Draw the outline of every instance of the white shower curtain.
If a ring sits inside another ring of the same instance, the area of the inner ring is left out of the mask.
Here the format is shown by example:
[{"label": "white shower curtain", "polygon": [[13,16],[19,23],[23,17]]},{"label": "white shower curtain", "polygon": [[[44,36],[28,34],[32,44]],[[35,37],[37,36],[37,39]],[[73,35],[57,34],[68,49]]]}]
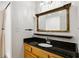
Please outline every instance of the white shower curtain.
[{"label": "white shower curtain", "polygon": [[3,38],[4,34],[3,35],[4,31],[4,11],[0,11],[0,59],[3,55],[4,48],[3,50],[4,46],[4,38],[3,40],[4,36]]}]

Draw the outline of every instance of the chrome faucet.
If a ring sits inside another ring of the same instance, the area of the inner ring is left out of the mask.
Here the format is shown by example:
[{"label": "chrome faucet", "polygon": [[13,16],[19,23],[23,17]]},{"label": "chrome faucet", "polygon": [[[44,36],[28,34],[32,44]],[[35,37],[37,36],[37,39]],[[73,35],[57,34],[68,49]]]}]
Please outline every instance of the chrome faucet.
[{"label": "chrome faucet", "polygon": [[47,36],[46,41],[46,43],[50,44],[50,41]]}]

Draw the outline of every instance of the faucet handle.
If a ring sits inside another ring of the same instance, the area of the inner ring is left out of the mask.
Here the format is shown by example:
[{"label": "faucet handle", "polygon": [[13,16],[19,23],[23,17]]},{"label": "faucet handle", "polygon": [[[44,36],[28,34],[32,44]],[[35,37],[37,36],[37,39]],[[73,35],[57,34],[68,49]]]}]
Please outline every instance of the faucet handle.
[{"label": "faucet handle", "polygon": [[48,36],[46,39],[46,43],[50,44],[51,43],[49,39],[48,40]]},{"label": "faucet handle", "polygon": [[50,44],[50,41],[46,41],[46,43]]},{"label": "faucet handle", "polygon": [[46,40],[48,40],[48,37],[46,37]]}]

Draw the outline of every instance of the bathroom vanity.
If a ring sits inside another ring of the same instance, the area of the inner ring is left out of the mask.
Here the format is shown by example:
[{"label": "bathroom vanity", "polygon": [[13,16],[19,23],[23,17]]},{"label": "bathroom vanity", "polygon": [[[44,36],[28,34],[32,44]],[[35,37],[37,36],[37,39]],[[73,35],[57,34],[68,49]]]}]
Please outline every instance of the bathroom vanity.
[{"label": "bathroom vanity", "polygon": [[24,39],[24,57],[27,58],[71,58],[76,57],[76,44],[74,43],[63,42],[52,40],[51,41],[50,45],[53,45],[50,47],[39,46],[39,43],[46,43],[47,44],[45,39],[41,38],[33,37],[32,38],[28,38]]},{"label": "bathroom vanity", "polygon": [[64,57],[53,53],[51,53],[49,52],[41,49],[28,44],[29,43],[24,43],[24,57],[27,58],[62,58]]}]

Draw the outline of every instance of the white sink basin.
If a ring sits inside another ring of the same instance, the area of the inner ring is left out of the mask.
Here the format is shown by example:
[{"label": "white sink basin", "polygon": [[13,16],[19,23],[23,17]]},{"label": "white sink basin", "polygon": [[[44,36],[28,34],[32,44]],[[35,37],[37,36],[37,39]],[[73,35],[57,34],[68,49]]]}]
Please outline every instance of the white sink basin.
[{"label": "white sink basin", "polygon": [[42,47],[52,47],[52,45],[45,43],[39,43],[38,45]]}]

